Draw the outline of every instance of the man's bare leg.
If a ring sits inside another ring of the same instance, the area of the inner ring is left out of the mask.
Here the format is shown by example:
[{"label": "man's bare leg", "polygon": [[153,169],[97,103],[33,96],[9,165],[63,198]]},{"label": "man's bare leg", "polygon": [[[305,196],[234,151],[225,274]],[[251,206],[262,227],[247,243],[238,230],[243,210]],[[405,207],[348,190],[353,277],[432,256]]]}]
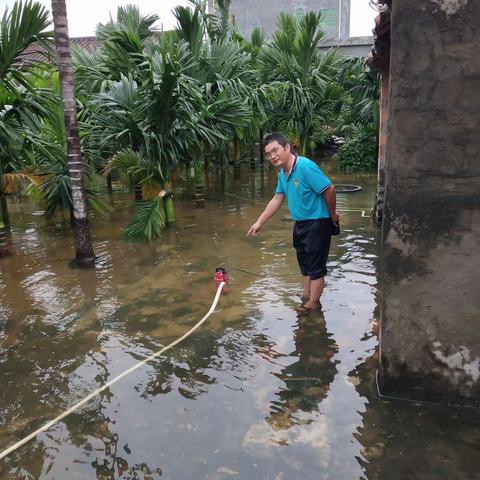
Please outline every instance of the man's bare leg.
[{"label": "man's bare leg", "polygon": [[307,275],[308,276],[303,276],[304,288],[303,293],[301,297],[306,303],[310,298],[311,281],[309,276]]},{"label": "man's bare leg", "polygon": [[320,298],[323,292],[324,286],[324,277],[314,280],[310,280],[310,293],[309,300],[304,304],[305,308],[311,309],[315,309],[320,308]]}]

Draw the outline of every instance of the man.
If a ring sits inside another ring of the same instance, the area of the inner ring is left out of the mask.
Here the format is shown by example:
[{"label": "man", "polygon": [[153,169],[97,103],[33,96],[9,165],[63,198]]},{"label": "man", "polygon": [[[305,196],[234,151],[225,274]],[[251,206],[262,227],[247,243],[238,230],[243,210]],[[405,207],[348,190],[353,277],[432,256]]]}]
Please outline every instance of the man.
[{"label": "man", "polygon": [[275,194],[259,218],[250,228],[247,235],[257,236],[264,223],[277,212],[286,197],[291,215],[295,222],[293,233],[293,245],[297,254],[297,258],[303,278],[304,288],[302,298],[305,302],[303,306],[297,309],[303,313],[320,307],[320,299],[324,286],[324,277],[327,271],[326,266],[332,233],[339,228],[339,216],[336,211],[336,193],[332,183],[315,163],[307,158],[295,155],[287,138],[282,133],[274,132],[264,137],[264,145],[265,157],[276,167],[280,168],[276,190]]}]

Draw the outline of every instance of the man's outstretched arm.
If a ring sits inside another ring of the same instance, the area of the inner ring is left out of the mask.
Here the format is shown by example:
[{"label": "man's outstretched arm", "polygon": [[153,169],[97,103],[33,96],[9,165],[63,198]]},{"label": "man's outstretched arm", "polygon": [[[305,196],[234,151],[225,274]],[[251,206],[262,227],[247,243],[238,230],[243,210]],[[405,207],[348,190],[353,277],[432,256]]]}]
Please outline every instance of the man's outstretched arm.
[{"label": "man's outstretched arm", "polygon": [[247,233],[247,236],[257,236],[263,224],[278,211],[284,201],[285,195],[283,194],[276,193],[270,201],[258,219],[250,228]]}]

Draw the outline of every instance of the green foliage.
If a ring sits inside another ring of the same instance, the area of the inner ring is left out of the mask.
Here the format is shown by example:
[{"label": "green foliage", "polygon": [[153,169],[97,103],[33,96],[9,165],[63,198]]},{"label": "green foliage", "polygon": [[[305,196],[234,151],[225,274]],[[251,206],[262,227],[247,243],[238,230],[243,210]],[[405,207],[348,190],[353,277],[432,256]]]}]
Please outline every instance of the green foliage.
[{"label": "green foliage", "polygon": [[336,124],[337,133],[346,137],[346,142],[342,147],[339,153],[338,160],[339,167],[344,170],[353,171],[372,171],[375,167],[376,163],[379,123],[379,76],[368,67],[363,59],[346,59],[340,72],[340,80],[345,88],[346,94],[346,99],[339,108]]},{"label": "green foliage", "polygon": [[163,202],[159,197],[147,200],[136,203],[137,210],[130,224],[125,228],[124,233],[125,236],[131,238],[141,238],[149,241],[156,237],[158,237],[165,226],[165,213],[163,207]]},{"label": "green foliage", "polygon": [[104,67],[109,77],[117,80],[123,75],[127,75],[135,71],[139,67],[143,60],[143,53],[145,46],[145,41],[154,33],[153,24],[159,19],[156,14],[143,16],[137,6],[128,5],[124,7],[118,7],[116,20],[111,20],[105,24],[99,24],[96,31],[97,37],[102,43],[102,50]]},{"label": "green foliage", "polygon": [[12,173],[26,167],[32,158],[29,138],[35,140],[35,133],[41,125],[41,117],[46,113],[42,96],[45,92],[35,92],[32,83],[36,73],[31,66],[24,63],[20,69],[23,54],[27,48],[37,41],[48,47],[45,41],[52,37],[52,32],[45,31],[49,24],[48,11],[37,2],[16,2],[11,11],[6,8],[0,23],[0,174]]},{"label": "green foliage", "polygon": [[178,37],[188,43],[193,57],[197,59],[199,58],[203,47],[203,43],[205,32],[201,11],[198,9],[193,10],[189,8],[181,6],[177,6],[174,10],[174,14],[178,24],[176,31]]},{"label": "green foliage", "polygon": [[[214,12],[205,16],[208,36],[211,42],[222,42],[228,39],[228,37],[232,30],[232,27],[229,22],[229,11],[231,0],[217,0],[214,4]],[[202,10],[202,2],[198,0],[195,0],[190,2],[198,9]]]},{"label": "green foliage", "polygon": [[24,63],[22,68],[18,68],[22,55],[29,46],[36,42],[40,42],[47,50],[49,46],[46,41],[52,37],[52,32],[45,31],[49,25],[48,11],[40,3],[29,0],[25,4],[21,1],[15,3],[11,11],[6,8],[0,23],[0,87],[16,94],[20,85],[26,89],[31,88],[27,76],[32,66]]},{"label": "green foliage", "polygon": [[377,142],[375,132],[374,125],[359,125],[352,127],[351,133],[341,148],[339,153],[337,162],[340,169],[350,172],[369,171],[374,170],[377,160]]},{"label": "green foliage", "polygon": [[[42,205],[47,216],[53,216],[56,212],[64,210],[71,212],[73,208],[69,169],[66,148],[66,137],[63,108],[61,104],[59,79],[57,74],[48,75],[46,71],[31,80],[33,93],[25,92],[22,99],[28,99],[30,95],[35,95],[36,109],[29,102],[26,107],[34,115],[38,123],[22,121],[22,133],[26,139],[23,144],[20,155],[16,157],[16,168],[26,173],[25,178],[30,182],[28,192],[32,199]],[[97,198],[99,191],[93,184],[96,166],[90,151],[86,148],[85,152],[84,173],[85,190],[89,202],[98,212],[107,213],[108,205]]]},{"label": "green foliage", "polygon": [[281,13],[278,18],[278,28],[271,42],[264,47],[259,56],[260,68],[264,73],[268,92],[266,110],[270,129],[291,132],[299,145],[302,153],[309,144],[316,124],[320,121],[327,124],[338,103],[343,100],[343,89],[337,81],[338,72],[341,66],[342,57],[334,49],[325,54],[319,53],[318,44],[324,35],[320,28],[321,15],[309,11],[299,22],[291,15]]},{"label": "green foliage", "polygon": [[313,128],[312,139],[311,137],[312,142],[316,145],[323,145],[328,144],[331,140],[334,131],[332,126],[325,122],[319,117],[317,117],[314,122]]},{"label": "green foliage", "polygon": [[[193,10],[179,6],[175,10],[179,26],[174,35],[156,40],[152,30],[147,30],[151,22],[142,20],[136,9],[122,11],[122,17],[98,29],[104,43],[98,53],[92,54],[77,52],[75,58],[78,78],[77,87],[82,104],[81,117],[89,133],[84,144],[86,150],[96,150],[97,155],[106,161],[106,171],[117,170],[134,186],[141,187],[144,198],[154,196],[170,178],[172,170],[199,156],[200,149],[226,149],[231,138],[240,135],[252,117],[251,100],[253,96],[248,83],[253,74],[249,69],[249,54],[237,43],[221,40],[212,41],[208,48],[204,42],[205,26],[212,19],[200,5]],[[148,227],[149,215],[137,214],[133,223],[127,229],[130,236],[154,237],[164,222],[154,222],[152,228]],[[123,25],[129,25],[127,36]],[[130,22],[129,15],[134,17]]]},{"label": "green foliage", "polygon": [[[378,124],[378,76],[369,70],[363,61],[345,59],[335,49],[323,54],[317,47],[323,36],[320,14],[309,12],[300,20],[283,13],[278,16],[278,29],[269,42],[265,40],[260,29],[255,29],[250,39],[243,38],[229,21],[230,0],[216,1],[213,9],[207,12],[204,0],[189,0],[190,7],[176,7],[177,29],[172,32],[157,33],[154,26],[156,15],[142,15],[136,6],[119,7],[115,18],[97,28],[100,47],[94,52],[72,49],[76,78],[76,95],[86,175],[85,182],[91,207],[104,210],[95,195],[97,188],[93,181],[97,173],[115,171],[139,193],[140,186],[144,201],[138,204],[137,213],[125,232],[128,237],[151,239],[158,236],[165,223],[158,192],[170,182],[172,171],[188,164],[195,167],[203,153],[219,160],[224,169],[230,143],[254,143],[262,131],[281,130],[290,135],[303,151],[313,144],[328,143],[333,134],[346,136],[346,140],[338,159],[340,167],[348,170],[367,169],[374,165]],[[22,52],[35,40],[47,41],[48,12],[37,4],[30,1],[24,4],[18,2],[10,14],[6,12],[0,25],[0,166],[6,174],[26,171],[34,180],[29,193],[44,204],[48,214],[71,206],[64,128],[58,79],[52,72],[17,68]]]}]

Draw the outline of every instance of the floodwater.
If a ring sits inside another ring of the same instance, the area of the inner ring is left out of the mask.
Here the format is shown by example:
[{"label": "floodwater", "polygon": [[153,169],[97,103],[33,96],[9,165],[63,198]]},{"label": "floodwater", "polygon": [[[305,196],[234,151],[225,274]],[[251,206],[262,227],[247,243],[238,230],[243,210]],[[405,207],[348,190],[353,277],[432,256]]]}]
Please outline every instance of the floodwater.
[{"label": "floodwater", "polygon": [[[177,224],[154,243],[127,243],[118,237],[129,216],[130,195],[114,193],[115,213],[106,219],[94,217],[92,226],[96,253],[101,257],[94,271],[73,269],[67,265],[73,254],[70,228],[47,223],[33,205],[23,198],[10,199],[15,255],[0,262],[0,451],[22,438],[124,370],[180,336],[206,313],[214,297],[214,268],[224,264],[230,273],[229,293],[222,296],[216,311],[202,327],[178,347],[124,378],[80,409],[0,462],[0,479],[238,479],[259,480],[336,479],[480,479],[478,412],[470,409],[455,409],[378,398],[375,382],[377,366],[377,261],[376,230],[367,215],[374,196],[375,176],[350,177],[336,174],[326,167],[336,182],[362,185],[362,192],[338,195],[339,210],[342,214],[342,233],[333,239],[322,311],[299,318],[293,308],[298,305],[301,286],[291,242],[291,224],[286,206],[264,228],[260,237],[248,238],[244,235],[274,191],[274,171],[243,172],[240,180],[228,179],[224,195],[214,174],[209,178],[206,208],[199,211],[185,192],[176,199]],[[235,269],[248,270],[259,277]]]}]

